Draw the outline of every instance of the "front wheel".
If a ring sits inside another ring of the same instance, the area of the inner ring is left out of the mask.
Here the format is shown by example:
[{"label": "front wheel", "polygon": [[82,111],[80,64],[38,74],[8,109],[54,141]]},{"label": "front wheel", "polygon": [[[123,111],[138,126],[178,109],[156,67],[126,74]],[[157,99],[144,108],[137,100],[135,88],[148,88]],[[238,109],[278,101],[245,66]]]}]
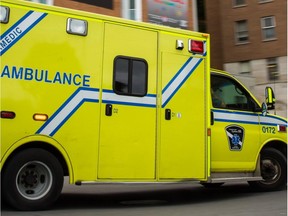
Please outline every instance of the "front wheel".
[{"label": "front wheel", "polygon": [[260,161],[261,174],[263,179],[262,181],[253,181],[249,182],[250,185],[256,189],[266,191],[280,190],[285,188],[287,183],[287,160],[286,158],[279,150],[271,148],[267,148],[262,151]]},{"label": "front wheel", "polygon": [[63,170],[57,158],[46,150],[34,148],[36,149],[29,149],[22,151],[14,156],[5,167],[2,176],[2,194],[5,201],[13,207],[20,210],[39,210],[48,208],[60,195],[63,185]]}]

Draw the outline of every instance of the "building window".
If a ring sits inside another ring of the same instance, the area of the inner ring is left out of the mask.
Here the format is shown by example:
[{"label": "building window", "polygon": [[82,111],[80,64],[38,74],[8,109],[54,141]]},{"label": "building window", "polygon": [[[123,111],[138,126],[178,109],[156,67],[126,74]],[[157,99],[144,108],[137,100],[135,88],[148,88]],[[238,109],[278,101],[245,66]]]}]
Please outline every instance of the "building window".
[{"label": "building window", "polygon": [[236,39],[236,43],[244,43],[248,42],[249,38],[248,33],[248,25],[247,20],[240,20],[242,21],[237,21],[235,24],[235,31]]},{"label": "building window", "polygon": [[250,61],[243,61],[241,62],[240,63],[240,68],[239,70],[240,74],[250,74],[251,72],[251,70]]},{"label": "building window", "polygon": [[260,5],[262,3],[272,2],[274,0],[259,0]]},{"label": "building window", "polygon": [[130,0],[129,3],[129,10],[128,8],[129,12],[129,16],[131,20],[136,20],[136,11],[135,4],[135,0]]},{"label": "building window", "polygon": [[261,22],[262,34],[263,40],[268,40],[275,39],[276,37],[276,33],[275,29],[276,25],[275,18],[274,16],[271,16],[267,17],[261,18]]},{"label": "building window", "polygon": [[277,58],[270,58],[268,59],[267,60],[267,66],[268,76],[270,81],[278,80],[279,78],[278,63]]},{"label": "building window", "polygon": [[245,6],[246,4],[246,0],[233,0],[233,6],[236,7]]},{"label": "building window", "polygon": [[127,19],[139,21],[142,21],[142,1],[140,0],[124,0],[126,1],[121,1],[122,3],[122,17]]},{"label": "building window", "polygon": [[113,89],[116,94],[134,96],[145,96],[147,93],[148,71],[148,67],[147,62],[143,59],[134,58],[121,56],[119,56],[115,58],[114,63],[114,72]]}]

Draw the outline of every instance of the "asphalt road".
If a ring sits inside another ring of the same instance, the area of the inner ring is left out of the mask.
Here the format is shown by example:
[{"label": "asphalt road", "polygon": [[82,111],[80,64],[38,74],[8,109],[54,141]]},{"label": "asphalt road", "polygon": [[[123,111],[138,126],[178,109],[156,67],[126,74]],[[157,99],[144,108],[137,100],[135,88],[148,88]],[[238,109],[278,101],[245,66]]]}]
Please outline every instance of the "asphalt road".
[{"label": "asphalt road", "polygon": [[108,185],[80,186],[69,185],[65,183],[62,194],[58,201],[51,210],[28,212],[19,212],[9,208],[6,206],[2,206],[2,216],[59,216],[142,216],[203,216],[282,216],[287,215],[287,190],[274,192],[256,192],[251,190],[247,184],[240,183],[226,184],[219,188],[207,189],[200,185],[177,184],[161,185]]}]

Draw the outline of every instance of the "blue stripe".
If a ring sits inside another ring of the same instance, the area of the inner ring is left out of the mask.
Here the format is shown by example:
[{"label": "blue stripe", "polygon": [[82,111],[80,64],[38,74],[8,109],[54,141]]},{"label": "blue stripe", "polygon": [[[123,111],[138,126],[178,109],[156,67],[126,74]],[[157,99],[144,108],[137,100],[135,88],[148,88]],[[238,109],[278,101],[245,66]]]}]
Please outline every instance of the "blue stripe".
[{"label": "blue stripe", "polygon": [[96,103],[100,101],[98,100],[88,99],[84,99],[68,114],[70,115],[67,115],[65,119],[48,135],[53,136],[67,121],[80,107],[84,102],[95,102],[93,103],[97,102]]},{"label": "blue stripe", "polygon": [[[45,17],[49,14],[45,13],[44,14],[40,16],[37,20],[35,20],[33,24],[32,24],[24,31],[14,40],[7,46],[2,50],[0,52],[0,56],[1,56],[7,51],[17,42],[25,35],[36,25]],[[33,13],[35,11],[30,11],[26,14],[18,21],[11,27],[1,36],[0,37],[1,39],[6,37],[9,33],[23,21]]]},{"label": "blue stripe", "polygon": [[33,11],[30,11],[26,14],[12,26],[1,36],[0,37],[1,38],[3,38],[10,33],[10,31],[20,24],[20,23],[33,13]]},{"label": "blue stripe", "polygon": [[156,104],[149,104],[139,103],[129,102],[119,101],[107,100],[103,100],[102,103],[109,104],[127,105],[130,106],[146,107],[148,107],[155,108],[156,106]]},{"label": "blue stripe", "polygon": [[276,116],[268,115],[264,116],[262,114],[261,117],[268,118],[276,119],[277,120],[281,121],[286,124],[287,124],[287,120],[285,120]]},{"label": "blue stripe", "polygon": [[[164,108],[173,97],[178,91],[181,87],[191,75],[202,61],[204,59],[199,59],[198,61],[190,71],[183,81],[182,81],[167,99],[163,105],[162,103],[162,108]],[[174,81],[176,78],[176,77],[177,76],[183,71],[179,71],[177,74],[173,79]],[[167,87],[169,84],[170,86],[172,82],[170,81],[168,85],[166,87],[165,90],[169,87]],[[188,64],[188,60],[185,64],[186,65]],[[191,59],[189,58],[191,61],[192,59],[191,57]],[[181,69],[183,70],[183,66]]]},{"label": "blue stripe", "polygon": [[286,125],[287,128],[287,121],[283,119],[276,116],[267,115],[265,116],[261,114],[254,113],[250,113],[236,112],[229,110],[231,111],[220,110],[216,110],[212,109],[213,112],[218,113],[224,113],[232,115],[239,115],[252,116],[265,118],[268,120],[259,122],[251,121],[245,121],[235,120],[223,119],[219,119],[215,118],[214,120],[220,122],[226,122],[241,123],[245,124],[262,125],[277,126],[281,123],[271,123],[266,121],[269,121],[269,118],[272,118],[282,122],[283,125]]},{"label": "blue stripe", "polygon": [[[281,125],[282,124],[270,123],[264,122],[260,122],[260,125],[264,125],[275,126]],[[282,125],[285,126],[287,127],[287,125]]]},{"label": "blue stripe", "polygon": [[[105,89],[103,89],[102,92],[109,93],[117,94],[112,90],[106,89]],[[147,95],[143,96],[144,97],[156,97],[156,94],[145,94]],[[132,96],[126,95],[118,95],[121,96],[127,96],[131,97]]]},{"label": "blue stripe", "polygon": [[214,121],[221,122],[237,123],[244,124],[248,124],[259,125],[259,123],[258,122],[246,121],[233,120],[225,119],[219,119],[215,118]]},{"label": "blue stripe", "polygon": [[164,94],[164,93],[168,88],[181,73],[183,70],[189,63],[190,62],[192,61],[192,57],[190,57],[184,64],[180,69],[170,81],[162,91],[162,94]]},{"label": "blue stripe", "polygon": [[251,116],[259,116],[259,114],[255,113],[242,112],[238,111],[230,110],[225,111],[227,110],[218,110],[212,109],[213,112],[223,113],[232,114],[237,114]]},{"label": "blue stripe", "polygon": [[[37,134],[38,134],[48,125],[49,125],[52,120],[59,114],[74,97],[82,90],[99,92],[99,89],[95,89],[91,88],[80,87],[62,104],[59,108],[40,128],[36,133]],[[50,135],[53,136],[62,125],[71,117],[84,102],[99,102],[99,99],[86,99],[84,98],[66,117],[51,133]]]},{"label": "blue stripe", "polygon": [[[102,100],[102,103],[109,104],[107,103],[111,104],[115,104],[124,105],[133,106],[146,107],[150,107],[155,108],[156,106],[156,104],[143,103],[131,102],[127,102],[123,100],[120,100],[120,97],[123,96],[130,96],[128,95],[119,95],[119,101],[117,100],[118,101],[112,100]],[[113,90],[106,89],[101,90],[105,93],[113,94],[117,95],[116,94]],[[156,98],[156,95],[154,94],[148,94],[143,97],[149,97]]]},{"label": "blue stripe", "polygon": [[[274,123],[260,122],[242,121],[236,120],[235,120],[219,119],[215,118],[214,121],[220,122],[235,123],[244,124],[259,125],[277,126],[281,124]],[[286,127],[288,126],[286,125],[285,125]]]}]

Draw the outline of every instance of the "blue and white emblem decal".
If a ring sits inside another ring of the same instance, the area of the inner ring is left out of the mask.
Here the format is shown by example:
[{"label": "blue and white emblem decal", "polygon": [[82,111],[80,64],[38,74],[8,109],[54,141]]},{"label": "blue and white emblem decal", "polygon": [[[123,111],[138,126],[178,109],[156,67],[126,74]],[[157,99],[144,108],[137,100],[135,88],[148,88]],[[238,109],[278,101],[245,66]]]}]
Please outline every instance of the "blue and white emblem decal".
[{"label": "blue and white emblem decal", "polygon": [[244,138],[244,129],[241,127],[237,125],[229,125],[231,126],[227,126],[225,129],[229,143],[229,147],[231,151],[241,151],[243,146]]}]

